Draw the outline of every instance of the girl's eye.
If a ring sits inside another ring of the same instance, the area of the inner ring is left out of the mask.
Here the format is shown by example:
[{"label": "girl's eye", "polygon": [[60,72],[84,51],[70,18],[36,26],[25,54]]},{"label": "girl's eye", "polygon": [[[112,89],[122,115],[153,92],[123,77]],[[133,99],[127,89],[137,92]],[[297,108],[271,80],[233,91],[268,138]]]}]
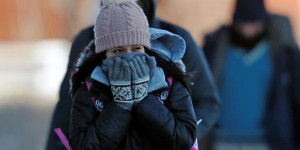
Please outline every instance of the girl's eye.
[{"label": "girl's eye", "polygon": [[141,49],[141,47],[135,47],[134,50],[136,51]]},{"label": "girl's eye", "polygon": [[120,53],[121,51],[121,49],[117,49],[113,50],[113,53]]}]

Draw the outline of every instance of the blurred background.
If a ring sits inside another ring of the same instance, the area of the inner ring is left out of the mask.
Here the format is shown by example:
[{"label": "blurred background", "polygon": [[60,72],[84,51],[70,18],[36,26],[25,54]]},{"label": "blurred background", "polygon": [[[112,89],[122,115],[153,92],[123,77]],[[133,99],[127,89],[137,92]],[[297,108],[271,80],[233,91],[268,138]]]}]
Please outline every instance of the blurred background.
[{"label": "blurred background", "polygon": [[[80,30],[93,24],[99,8],[99,0],[0,0],[0,110],[0,150],[39,150],[43,149],[45,144],[51,117],[56,103],[58,99],[59,86],[64,75],[67,64],[70,47],[73,38]],[[157,15],[161,18],[185,28],[191,33],[195,41],[202,46],[204,35],[214,30],[221,25],[230,23],[233,9],[234,0],[158,0],[158,6]],[[300,0],[266,0],[267,9],[271,12],[288,16],[291,20],[296,40],[300,43]]]}]

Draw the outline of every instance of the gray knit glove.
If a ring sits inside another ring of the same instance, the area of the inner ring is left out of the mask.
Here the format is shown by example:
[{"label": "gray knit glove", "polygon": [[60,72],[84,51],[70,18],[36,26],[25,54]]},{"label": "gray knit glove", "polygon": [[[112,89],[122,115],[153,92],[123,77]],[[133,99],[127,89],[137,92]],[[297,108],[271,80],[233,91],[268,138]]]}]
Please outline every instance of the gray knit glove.
[{"label": "gray knit glove", "polygon": [[148,91],[147,93],[150,76],[149,73],[149,68],[146,61],[145,56],[136,56],[129,62],[130,70],[131,68],[132,86],[132,90],[134,105],[136,105],[148,95]]},{"label": "gray knit glove", "polygon": [[116,57],[115,59],[110,61],[109,64],[109,78],[111,86],[111,89],[113,96],[114,101],[120,106],[125,109],[130,110],[132,109],[133,103],[133,97],[131,89],[131,71],[128,62],[124,59],[119,58],[121,57]]}]

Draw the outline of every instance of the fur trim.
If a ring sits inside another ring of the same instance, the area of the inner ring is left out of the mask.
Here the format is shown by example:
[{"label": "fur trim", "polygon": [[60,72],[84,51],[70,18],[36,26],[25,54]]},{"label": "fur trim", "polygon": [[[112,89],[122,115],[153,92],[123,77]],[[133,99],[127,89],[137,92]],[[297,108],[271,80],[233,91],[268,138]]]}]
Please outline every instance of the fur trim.
[{"label": "fur trim", "polygon": [[136,0],[101,0],[101,2],[103,5],[107,5],[113,3],[121,4],[122,3],[131,2],[135,3],[138,1]]}]

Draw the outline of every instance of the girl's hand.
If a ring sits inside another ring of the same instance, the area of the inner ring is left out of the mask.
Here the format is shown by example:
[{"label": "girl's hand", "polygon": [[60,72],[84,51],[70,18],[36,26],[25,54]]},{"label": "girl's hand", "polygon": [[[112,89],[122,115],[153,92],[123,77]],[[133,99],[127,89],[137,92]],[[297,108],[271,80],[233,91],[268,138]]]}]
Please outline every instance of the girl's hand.
[{"label": "girl's hand", "polygon": [[111,89],[113,96],[114,101],[120,106],[125,109],[130,110],[132,109],[133,103],[133,96],[131,88],[131,71],[128,62],[124,59],[119,58],[121,57],[117,57],[113,60],[112,60],[108,63],[109,69],[109,78],[111,85]]},{"label": "girl's hand", "polygon": [[139,103],[142,99],[148,95],[148,86],[150,77],[149,72],[149,68],[146,61],[145,56],[135,56],[129,63],[130,69],[131,69],[132,87],[132,91],[134,103],[135,105]]}]

